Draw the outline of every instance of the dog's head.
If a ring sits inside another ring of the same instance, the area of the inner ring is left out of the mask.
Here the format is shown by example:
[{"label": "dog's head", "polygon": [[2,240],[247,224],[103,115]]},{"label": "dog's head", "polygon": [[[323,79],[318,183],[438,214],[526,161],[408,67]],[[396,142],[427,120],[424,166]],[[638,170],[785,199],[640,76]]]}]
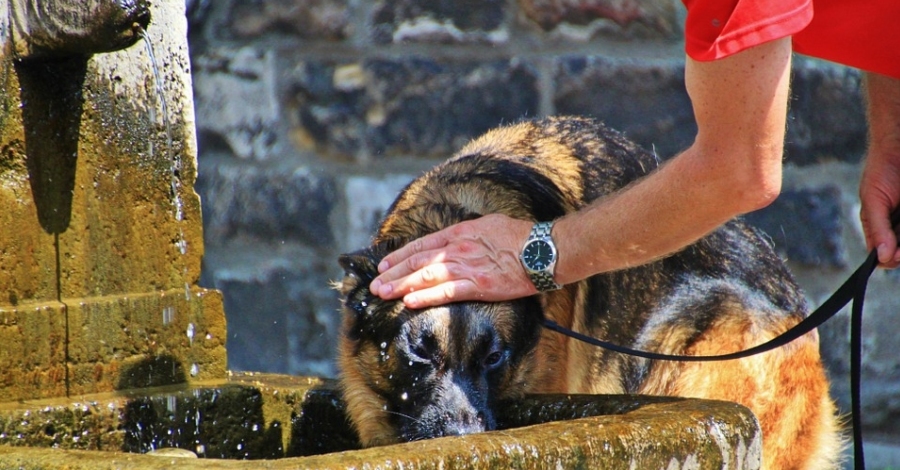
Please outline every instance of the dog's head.
[{"label": "dog's head", "polygon": [[349,416],[359,434],[363,445],[367,446],[492,430],[496,427],[495,412],[497,401],[523,395],[532,363],[531,357],[540,335],[542,312],[537,297],[497,303],[467,302],[419,310],[407,309],[401,301],[385,301],[369,292],[368,285],[377,273],[377,263],[393,247],[381,245],[340,257],[340,262],[346,272],[340,287],[343,303],[343,329],[339,358],[342,386]]}]

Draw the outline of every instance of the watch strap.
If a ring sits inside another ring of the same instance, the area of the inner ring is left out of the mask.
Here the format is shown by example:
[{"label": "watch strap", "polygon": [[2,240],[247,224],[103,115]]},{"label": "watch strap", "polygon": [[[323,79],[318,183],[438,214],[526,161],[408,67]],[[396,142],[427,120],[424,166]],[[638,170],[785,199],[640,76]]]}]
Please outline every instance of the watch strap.
[{"label": "watch strap", "polygon": [[[552,272],[547,270],[537,271],[533,271],[526,268],[527,273],[534,286],[539,292],[543,292],[560,289],[562,286],[555,282]],[[554,222],[552,221],[538,222],[534,224],[528,239],[529,241],[539,239],[546,240],[553,245],[551,234]]]}]

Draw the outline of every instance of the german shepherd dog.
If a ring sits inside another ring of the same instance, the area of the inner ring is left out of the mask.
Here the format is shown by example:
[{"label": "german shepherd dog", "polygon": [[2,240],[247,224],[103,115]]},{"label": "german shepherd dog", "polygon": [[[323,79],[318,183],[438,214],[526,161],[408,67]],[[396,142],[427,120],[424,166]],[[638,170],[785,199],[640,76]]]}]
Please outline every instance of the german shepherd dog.
[{"label": "german shepherd dog", "polygon": [[734,352],[765,342],[800,322],[809,313],[801,291],[767,239],[737,219],[680,252],[643,266],[601,274],[558,290],[503,303],[463,302],[411,311],[400,300],[384,301],[368,290],[382,256],[410,241],[461,221],[496,212],[532,221],[550,221],[620,189],[657,167],[653,155],[593,119],[562,117],[523,122],[493,130],[468,144],[452,158],[410,183],[394,201],[369,247],[339,258],[346,275],[338,285],[343,303],[343,322],[339,353],[341,385],[350,419],[364,447],[495,429],[496,403],[532,393],[644,394],[729,400],[745,405],[757,415],[763,434],[763,469],[819,469],[835,467],[841,444],[839,427],[819,351],[817,334],[812,332],[783,347],[749,358],[723,362],[679,362],[646,360],[596,348],[541,328],[544,317],[576,331],[626,346],[669,354],[712,355]]}]

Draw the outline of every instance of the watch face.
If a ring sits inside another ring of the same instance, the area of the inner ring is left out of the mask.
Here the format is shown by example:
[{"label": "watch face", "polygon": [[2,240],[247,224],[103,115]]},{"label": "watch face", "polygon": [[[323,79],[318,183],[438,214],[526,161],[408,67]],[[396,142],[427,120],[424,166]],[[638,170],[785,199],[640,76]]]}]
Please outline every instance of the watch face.
[{"label": "watch face", "polygon": [[553,248],[549,243],[543,240],[534,240],[526,245],[522,254],[522,258],[525,265],[530,269],[536,271],[541,271],[547,269],[550,264],[554,261],[555,255]]}]

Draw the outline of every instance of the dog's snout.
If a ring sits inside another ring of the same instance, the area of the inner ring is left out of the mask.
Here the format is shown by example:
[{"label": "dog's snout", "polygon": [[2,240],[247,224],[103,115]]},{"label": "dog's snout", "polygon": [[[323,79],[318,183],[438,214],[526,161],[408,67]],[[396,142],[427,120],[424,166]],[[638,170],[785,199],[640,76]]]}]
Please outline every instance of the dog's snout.
[{"label": "dog's snout", "polygon": [[443,434],[447,436],[458,435],[463,435],[481,432],[491,430],[485,426],[485,416],[483,412],[477,411],[470,409],[461,409],[454,413],[445,413],[444,420],[445,425]]}]

